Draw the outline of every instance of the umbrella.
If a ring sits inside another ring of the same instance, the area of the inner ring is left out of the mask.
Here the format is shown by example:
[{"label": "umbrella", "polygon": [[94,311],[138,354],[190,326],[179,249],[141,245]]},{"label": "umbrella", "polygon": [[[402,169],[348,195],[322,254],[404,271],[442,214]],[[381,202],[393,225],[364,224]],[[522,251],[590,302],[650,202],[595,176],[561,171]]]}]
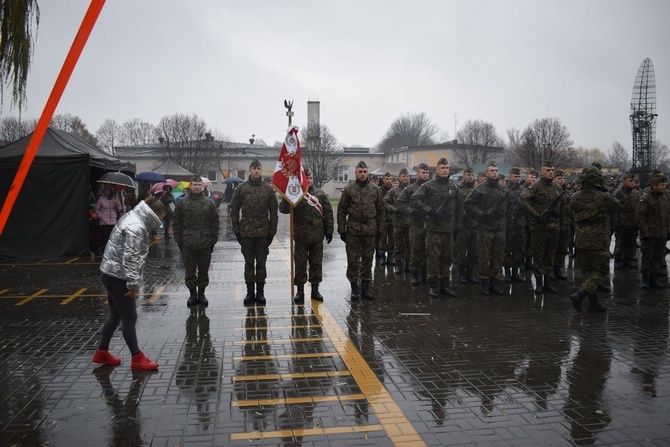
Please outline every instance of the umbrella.
[{"label": "umbrella", "polygon": [[145,171],[147,172],[142,172],[137,175],[135,179],[138,181],[161,182],[167,181],[166,180],[166,178],[161,174],[154,171]]},{"label": "umbrella", "polygon": [[163,185],[167,184],[173,188],[173,191],[179,184],[179,182],[175,180],[171,179],[168,179],[164,182],[159,182],[154,185],[151,190],[153,192],[158,192],[163,190]]},{"label": "umbrella", "polygon": [[204,186],[211,186],[212,184],[211,180],[210,180],[206,177],[201,177],[203,185]]},{"label": "umbrella", "polygon": [[171,191],[175,199],[175,201],[183,195],[183,190],[190,185],[190,182],[184,181],[180,181],[173,189],[172,191]]},{"label": "umbrella", "polygon": [[230,177],[226,179],[225,179],[223,183],[227,184],[232,183],[242,183],[243,181],[241,178],[237,177]]},{"label": "umbrella", "polygon": [[127,187],[135,188],[135,184],[133,179],[129,176],[120,172],[108,172],[101,177],[97,182],[101,183],[105,183]]}]

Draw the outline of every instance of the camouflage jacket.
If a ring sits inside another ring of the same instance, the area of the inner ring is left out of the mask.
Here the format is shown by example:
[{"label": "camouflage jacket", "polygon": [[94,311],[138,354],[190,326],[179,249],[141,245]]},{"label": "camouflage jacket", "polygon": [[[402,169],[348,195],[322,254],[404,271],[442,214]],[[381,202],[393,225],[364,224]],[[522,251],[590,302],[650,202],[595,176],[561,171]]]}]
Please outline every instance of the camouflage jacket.
[{"label": "camouflage jacket", "polygon": [[[382,195],[382,199],[384,199],[388,193],[389,193],[392,188],[393,187],[388,187],[381,183],[378,187],[380,190]],[[393,220],[393,216],[386,213],[385,214],[385,219],[386,223],[392,224]]]},{"label": "camouflage jacket", "polygon": [[592,187],[583,187],[570,197],[569,207],[575,218],[575,245],[577,249],[598,250],[608,250],[611,242],[611,228],[610,230],[611,217],[617,213],[621,206],[620,202],[610,194]]},{"label": "camouflage jacket", "polygon": [[641,195],[640,191],[634,188],[626,188],[622,187],[615,191],[614,196],[621,202],[622,207],[618,214],[618,218],[617,221],[618,225],[624,227],[637,228],[638,225],[637,220],[637,208]]},{"label": "camouflage jacket", "polygon": [[410,205],[411,198],[418,188],[425,182],[417,179],[417,181],[404,188],[398,197],[395,203],[396,211],[408,219],[408,224],[423,227],[426,218],[422,217],[412,216],[412,209]]},{"label": "camouflage jacket", "polygon": [[511,190],[508,199],[509,203],[507,219],[507,223],[508,231],[512,229],[521,231],[526,225],[526,216],[525,211],[520,201],[521,194],[526,190],[518,183],[512,183],[509,187]]},{"label": "camouflage jacket", "polygon": [[651,238],[655,238],[666,239],[670,231],[670,202],[666,194],[651,192],[647,192],[640,197],[637,210],[640,239]]},{"label": "camouflage jacket", "polygon": [[[457,214],[457,229],[462,229],[466,228],[473,229],[477,224],[476,220],[471,216],[470,216],[464,211]],[[473,192],[475,188],[475,183],[474,182],[470,183],[463,183],[459,188],[459,195],[462,202],[464,203],[467,199]]]},{"label": "camouflage jacket", "polygon": [[357,180],[343,188],[337,211],[337,229],[338,233],[346,233],[357,236],[370,236],[383,231],[385,224],[385,214],[382,190],[368,181],[362,183]]},{"label": "camouflage jacket", "polygon": [[398,198],[402,192],[409,185],[400,183],[399,186],[393,188],[388,192],[384,198],[385,207],[385,211],[387,218],[387,222],[391,218],[395,228],[405,228],[409,227],[409,215],[399,212],[396,205]]},{"label": "camouflage jacket", "polygon": [[458,193],[458,189],[451,182],[448,177],[443,179],[439,177],[421,185],[410,199],[410,206],[426,215],[431,211],[436,211],[440,204],[445,201],[449,195],[457,194],[449,203],[441,220],[437,221],[428,216],[425,218],[425,228],[427,232],[446,233],[454,232],[456,228],[456,219],[457,213],[461,212],[462,205]]},{"label": "camouflage jacket", "polygon": [[[333,234],[334,221],[333,210],[327,195],[321,190],[311,185],[308,190],[309,194],[316,198],[322,207],[322,214],[315,204],[310,204],[309,198],[306,195],[294,208],[293,226],[294,226],[293,236],[295,241],[307,243],[317,243],[324,239],[325,234]],[[279,204],[279,212],[289,215],[291,206],[287,200],[282,200]]]},{"label": "camouflage jacket", "polygon": [[545,230],[560,230],[560,221],[562,200],[557,203],[550,216],[549,223],[545,225],[541,225],[537,222],[537,218],[554,199],[563,192],[561,186],[556,184],[550,180],[541,179],[541,180],[528,187],[521,195],[520,200],[523,207],[529,217],[531,229],[540,231]]},{"label": "camouflage jacket", "polygon": [[202,194],[192,194],[181,198],[177,203],[172,219],[172,223],[174,236],[177,243],[185,247],[196,250],[210,248],[214,246],[218,240],[219,226],[219,217],[218,212],[213,202]]},{"label": "camouflage jacket", "polygon": [[491,211],[491,218],[486,220],[482,219],[484,215],[493,207],[497,200],[504,196],[507,190],[505,186],[499,184],[497,179],[492,180],[488,180],[475,187],[473,192],[468,196],[463,205],[464,211],[467,216],[471,216],[477,223],[478,227],[485,230],[498,232],[506,230],[506,220],[508,212],[509,194]]},{"label": "camouflage jacket", "polygon": [[236,235],[243,237],[266,237],[277,233],[278,216],[277,212],[278,208],[277,200],[274,192],[271,187],[260,179],[257,180],[249,179],[235,189],[230,205],[233,231]]}]

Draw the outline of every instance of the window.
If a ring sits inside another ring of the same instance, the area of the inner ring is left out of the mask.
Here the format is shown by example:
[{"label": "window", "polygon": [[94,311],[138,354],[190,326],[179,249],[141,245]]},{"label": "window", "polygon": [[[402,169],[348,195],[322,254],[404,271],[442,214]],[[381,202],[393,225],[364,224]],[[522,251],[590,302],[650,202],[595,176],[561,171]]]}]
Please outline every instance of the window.
[{"label": "window", "polygon": [[217,182],[217,171],[209,171],[207,177],[210,181],[215,182]]},{"label": "window", "polygon": [[334,177],[336,182],[349,182],[349,167],[347,166],[338,166],[336,169]]}]

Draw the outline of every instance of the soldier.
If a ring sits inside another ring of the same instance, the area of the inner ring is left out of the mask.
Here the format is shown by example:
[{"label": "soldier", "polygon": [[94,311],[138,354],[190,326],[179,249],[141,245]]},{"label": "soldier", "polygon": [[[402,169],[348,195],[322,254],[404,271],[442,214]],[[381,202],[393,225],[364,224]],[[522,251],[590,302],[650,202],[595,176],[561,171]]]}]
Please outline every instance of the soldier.
[{"label": "soldier", "polygon": [[[459,258],[459,275],[461,283],[474,283],[479,282],[475,276],[477,261],[476,228],[477,222],[465,212],[457,215],[457,235],[455,245]],[[459,194],[461,201],[465,201],[473,193],[475,186],[475,181],[474,172],[472,167],[466,167],[464,171],[461,184],[459,187]]]},{"label": "soldier", "polygon": [[428,181],[430,173],[427,164],[423,163],[418,165],[417,180],[402,191],[398,197],[396,204],[396,209],[403,217],[408,218],[410,226],[409,231],[410,270],[411,278],[411,284],[415,286],[420,284],[419,272],[425,283],[427,276],[426,266],[425,237],[425,230],[424,226],[425,216],[421,212],[413,211],[410,205],[411,198],[418,188],[424,183]]},{"label": "soldier", "polygon": [[565,173],[561,170],[556,170],[554,178],[554,183],[558,185],[564,193],[561,199],[560,210],[560,220],[559,239],[557,245],[553,266],[553,272],[555,280],[566,280],[568,279],[563,269],[564,265],[565,257],[568,253],[568,249],[571,236],[570,229],[570,213],[567,204],[567,187],[565,184]]},{"label": "soldier", "polygon": [[666,288],[663,284],[658,281],[659,271],[665,256],[665,248],[666,242],[670,236],[670,202],[666,194],[667,184],[667,178],[662,174],[655,174],[649,178],[650,190],[642,195],[638,204],[637,211],[642,257],[641,267],[642,281],[642,287],[646,289],[651,287]]},{"label": "soldier", "polygon": [[[372,277],[372,259],[374,255],[375,240],[381,238],[385,222],[384,204],[381,189],[369,184],[368,167],[363,160],[357,164],[355,172],[356,180],[344,188],[339,202],[337,213],[337,230],[346,246],[347,260],[347,277],[351,285],[351,300],[357,300],[361,297],[369,300],[374,299],[369,288]],[[358,284],[359,278],[361,282],[360,296]]]},{"label": "soldier", "polygon": [[[386,221],[383,226],[383,232],[379,243],[380,259],[380,265],[385,265],[386,263],[393,264],[393,256],[394,246],[393,235],[392,216],[385,216]],[[392,183],[393,179],[390,173],[386,172],[382,178],[382,184],[380,188],[383,199],[388,192],[393,188]]]},{"label": "soldier", "polygon": [[524,190],[520,185],[520,170],[517,168],[512,168],[508,176],[510,193],[508,198],[510,211],[507,217],[506,240],[505,257],[503,263],[505,270],[505,277],[506,281],[510,281],[525,282],[525,278],[520,275],[519,271],[523,264],[525,255],[526,239],[526,222],[525,213],[519,201],[521,194]]},{"label": "soldier", "polygon": [[536,282],[535,294],[544,292],[557,293],[558,291],[551,283],[551,277],[556,250],[558,242],[560,227],[560,202],[563,192],[562,188],[553,182],[555,170],[551,161],[544,161],[540,171],[540,181],[522,193],[520,200],[529,218],[532,235],[533,266]]},{"label": "soldier", "polygon": [[477,223],[477,247],[478,269],[481,285],[481,292],[486,295],[490,294],[503,295],[502,290],[498,288],[497,283],[500,278],[505,246],[505,234],[508,209],[508,199],[509,193],[506,187],[499,183],[498,167],[492,161],[486,168],[487,181],[477,186],[469,197],[465,201],[463,206],[466,214],[472,217]]},{"label": "soldier", "polygon": [[[526,216],[525,220],[526,222],[525,232],[526,236],[526,244],[523,250],[525,254],[525,261],[523,266],[523,270],[527,271],[531,271],[533,267],[532,264],[532,245],[531,220]],[[534,171],[530,171],[525,174],[523,184],[522,186],[523,190],[522,192],[532,187],[536,182],[537,175]],[[522,205],[522,209],[521,213],[525,215],[525,212]]]},{"label": "soldier", "polygon": [[588,296],[589,303],[588,312],[603,312],[607,308],[599,303],[596,294],[601,284],[608,279],[609,271],[609,248],[611,240],[610,224],[612,215],[616,214],[621,205],[619,201],[607,192],[602,175],[596,167],[590,166],[583,170],[580,177],[580,189],[570,198],[569,207],[575,218],[575,241],[577,253],[577,262],[585,277],[582,287],[570,296],[574,308],[580,313],[582,300]]},{"label": "soldier", "polygon": [[[309,260],[309,281],[311,285],[311,299],[318,301],[323,301],[323,297],[319,292],[318,288],[322,278],[323,242],[324,236],[328,245],[332,241],[334,224],[333,211],[328,197],[324,192],[313,185],[313,173],[306,167],[305,172],[309,186],[305,196],[294,208],[293,226],[295,275],[294,280],[298,291],[294,297],[294,303],[299,304],[305,302],[304,285],[307,281],[307,265]],[[279,205],[279,212],[289,215],[291,204],[285,198]]]},{"label": "soldier", "polygon": [[624,266],[637,269],[638,265],[636,254],[636,242],[638,234],[637,213],[637,208],[641,194],[639,190],[635,189],[635,174],[628,172],[622,176],[622,182],[621,186],[614,194],[617,199],[621,202],[622,206],[618,214],[614,255],[615,259],[614,264],[615,269],[623,268]]},{"label": "soldier", "polygon": [[400,274],[403,270],[403,261],[405,261],[404,266],[409,271],[409,264],[407,261],[409,258],[409,215],[406,216],[397,212],[396,203],[398,197],[401,193],[409,184],[409,175],[407,169],[402,168],[399,174],[399,184],[388,192],[384,198],[386,218],[392,220],[394,248],[393,254],[394,268],[394,274]]},{"label": "soldier", "polygon": [[371,174],[370,177],[370,183],[376,186],[379,186],[379,177],[378,179],[377,175]]},{"label": "soldier", "polygon": [[189,187],[192,193],[178,201],[172,219],[174,237],[182,254],[185,273],[185,283],[190,293],[186,306],[192,306],[198,303],[204,306],[208,306],[208,301],[205,295],[205,289],[209,283],[208,271],[211,261],[211,254],[218,239],[219,227],[219,219],[218,212],[215,206],[208,198],[203,195],[203,185],[201,176],[195,176],[191,178]]},{"label": "soldier", "polygon": [[244,299],[244,305],[248,306],[256,303],[262,306],[266,304],[264,293],[264,286],[267,275],[266,266],[266,260],[269,253],[269,247],[277,231],[278,217],[278,205],[274,190],[262,180],[262,166],[258,159],[253,159],[249,169],[250,175],[249,179],[238,186],[234,191],[230,206],[233,232],[238,240],[245,261],[244,276],[247,289],[247,293]]},{"label": "soldier", "polygon": [[440,158],[437,163],[436,172],[436,178],[421,185],[410,199],[410,206],[418,212],[428,216],[425,221],[426,237],[427,269],[427,278],[430,289],[428,294],[434,299],[440,295],[456,296],[450,288],[450,270],[453,260],[453,234],[455,230],[457,211],[461,210],[461,205],[457,189],[451,182],[449,178],[449,164],[446,158]]}]

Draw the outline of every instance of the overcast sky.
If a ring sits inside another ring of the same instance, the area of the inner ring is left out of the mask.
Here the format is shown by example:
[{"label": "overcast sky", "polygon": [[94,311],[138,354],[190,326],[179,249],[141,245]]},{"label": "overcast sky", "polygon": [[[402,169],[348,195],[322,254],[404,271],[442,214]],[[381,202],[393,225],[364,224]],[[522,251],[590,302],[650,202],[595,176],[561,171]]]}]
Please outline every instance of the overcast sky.
[{"label": "overcast sky", "polygon": [[[576,146],[608,150],[616,139],[631,149],[630,102],[635,75],[645,57],[653,59],[657,88],[657,139],[670,145],[670,0],[537,1],[341,0],[336,1],[108,0],[105,5],[56,112],[80,116],[93,133],[107,117],[122,122],[136,117],[156,125],[162,116],[178,113],[199,114],[213,130],[244,143],[253,134],[270,144],[283,138],[287,126],[283,99],[294,99],[295,124],[306,124],[306,101],[315,95],[321,101],[321,123],[328,126],[342,145],[374,146],[381,139],[393,120],[403,114],[423,112],[453,139],[456,113],[459,127],[468,119],[491,121],[503,138],[511,126],[522,130],[536,118],[557,117],[566,125]],[[86,0],[40,0],[41,19],[29,81],[27,117],[39,117],[90,1]]]}]

